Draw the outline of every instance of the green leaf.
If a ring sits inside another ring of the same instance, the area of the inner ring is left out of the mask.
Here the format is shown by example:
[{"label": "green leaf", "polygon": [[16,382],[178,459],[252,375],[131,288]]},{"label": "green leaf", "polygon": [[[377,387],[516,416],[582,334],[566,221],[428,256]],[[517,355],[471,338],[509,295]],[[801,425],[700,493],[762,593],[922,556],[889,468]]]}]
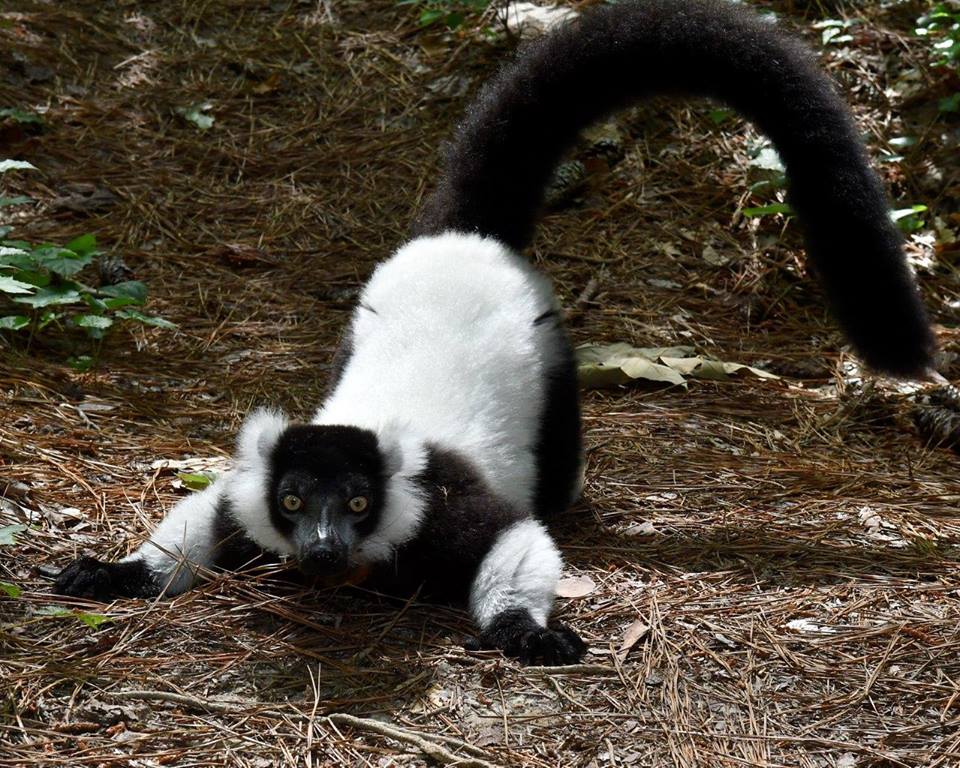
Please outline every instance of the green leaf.
[{"label": "green leaf", "polygon": [[104,314],[109,308],[106,303],[92,294],[88,293],[83,293],[82,298],[94,313],[100,315]]},{"label": "green leaf", "polygon": [[21,281],[36,287],[47,287],[51,282],[51,278],[50,274],[44,271],[35,271],[31,269],[21,269],[13,274],[14,278]]},{"label": "green leaf", "polygon": [[51,310],[48,310],[42,313],[37,323],[38,330],[42,330],[51,323],[62,317],[62,314]]},{"label": "green leaf", "polygon": [[427,9],[422,12],[419,19],[419,25],[422,27],[428,27],[438,22],[444,17],[445,13],[444,11],[436,9]]},{"label": "green leaf", "polygon": [[114,621],[113,617],[102,615],[78,611],[73,613],[74,617],[92,629],[98,629],[102,624]]},{"label": "green leaf", "polygon": [[202,490],[210,485],[216,479],[216,475],[212,473],[178,473],[178,477],[186,488],[191,490],[198,491]]},{"label": "green leaf", "polygon": [[951,113],[960,112],[960,92],[951,95],[951,96],[941,99],[938,103],[938,108],[940,112],[947,112]]},{"label": "green leaf", "polygon": [[16,585],[4,581],[0,581],[0,592],[1,592],[12,598],[18,598],[22,593],[22,589]]},{"label": "green leaf", "polygon": [[0,292],[11,294],[29,294],[36,290],[34,286],[28,283],[20,281],[8,276],[0,275]]},{"label": "green leaf", "polygon": [[96,237],[92,234],[85,234],[76,238],[67,244],[65,248],[72,251],[78,255],[92,254],[96,249]]},{"label": "green leaf", "polygon": [[890,214],[891,219],[896,223],[900,230],[906,233],[916,232],[925,226],[925,221],[918,214],[928,210],[926,205],[919,204],[910,207],[891,211]]},{"label": "green leaf", "polygon": [[93,258],[93,253],[77,253],[69,249],[56,246],[44,245],[33,250],[32,254],[39,265],[63,277],[70,277],[78,273],[91,263]]},{"label": "green leaf", "polygon": [[709,110],[708,117],[714,125],[720,125],[726,122],[735,116],[735,114],[732,110],[725,108],[717,108]]},{"label": "green leaf", "polygon": [[193,124],[201,130],[206,130],[212,127],[214,123],[214,117],[204,113],[209,110],[211,105],[194,105],[187,107],[176,108],[176,112],[181,115],[184,119]]},{"label": "green leaf", "polygon": [[79,327],[90,329],[105,330],[111,327],[115,323],[112,318],[100,315],[90,314],[83,314],[74,319],[75,324]]},{"label": "green leaf", "polygon": [[134,305],[138,305],[143,303],[131,297],[116,297],[103,300],[95,299],[104,310],[115,310],[127,306]]},{"label": "green leaf", "polygon": [[29,317],[20,315],[12,315],[8,316],[0,317],[0,329],[5,330],[20,330],[29,326],[30,322]]},{"label": "green leaf", "polygon": [[914,215],[917,213],[923,212],[929,210],[926,205],[919,204],[906,208],[894,210],[890,212],[891,219],[896,222],[906,217]]},{"label": "green leaf", "polygon": [[67,364],[73,369],[81,373],[89,371],[93,365],[94,361],[92,357],[88,355],[80,355],[82,356],[70,357],[67,360]]},{"label": "green leaf", "polygon": [[23,524],[14,524],[0,527],[0,545],[13,545],[17,544],[16,536],[27,530],[27,526]]},{"label": "green leaf", "polygon": [[117,312],[117,316],[124,319],[133,320],[142,324],[167,329],[176,329],[177,325],[163,318],[155,316],[148,316],[136,310],[123,309]]},{"label": "green leaf", "polygon": [[0,173],[4,173],[11,170],[38,170],[31,163],[24,161],[6,159],[4,160],[0,160]]},{"label": "green leaf", "polygon": [[20,124],[33,124],[42,125],[43,122],[40,116],[35,113],[16,108],[0,108],[0,119],[9,118]]},{"label": "green leaf", "polygon": [[20,296],[13,298],[15,302],[27,305],[37,309],[49,306],[72,304],[81,301],[81,294],[76,284],[69,282],[58,286],[49,286],[37,289],[35,294],[31,296]]},{"label": "green leaf", "polygon": [[105,296],[128,299],[130,303],[134,303],[138,305],[142,305],[146,302],[147,296],[147,288],[145,284],[139,281],[125,281],[114,285],[104,286],[99,289],[99,295]]},{"label": "green leaf", "polygon": [[444,19],[444,22],[448,29],[455,30],[461,27],[465,20],[465,14],[458,12],[449,12]]},{"label": "green leaf", "polygon": [[32,198],[25,196],[10,197],[12,198],[0,197],[0,208],[9,206],[18,205],[34,202]]},{"label": "green leaf", "polygon": [[57,618],[74,618],[85,624],[92,629],[96,629],[105,623],[114,621],[113,617],[103,615],[71,610],[59,606],[48,605],[39,607],[36,611],[35,615]]},{"label": "green leaf", "polygon": [[790,205],[786,203],[777,203],[763,206],[746,208],[742,210],[742,214],[747,217],[755,217],[767,215],[778,214],[792,215],[794,212]]}]

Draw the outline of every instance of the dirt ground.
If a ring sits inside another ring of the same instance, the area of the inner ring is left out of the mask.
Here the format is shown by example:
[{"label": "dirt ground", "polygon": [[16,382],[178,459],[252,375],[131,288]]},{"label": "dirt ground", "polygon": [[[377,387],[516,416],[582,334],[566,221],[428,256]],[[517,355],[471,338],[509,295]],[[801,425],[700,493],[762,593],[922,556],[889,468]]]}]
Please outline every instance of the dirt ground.
[{"label": "dirt ground", "polygon": [[[461,650],[472,628],[464,612],[345,588],[313,591],[269,571],[215,580],[175,600],[97,605],[54,597],[45,573],[81,553],[122,556],[183,493],[176,472],[222,466],[241,418],[256,404],[273,403],[307,416],[323,394],[333,350],[357,288],[375,264],[400,243],[438,168],[439,147],[467,98],[515,45],[502,36],[417,30],[417,9],[393,2],[16,0],[0,8],[0,105],[42,110],[45,130],[0,132],[0,156],[30,160],[40,171],[3,179],[42,204],[11,215],[16,237],[61,242],[88,231],[150,286],[150,310],[178,323],[178,330],[122,329],[107,341],[97,371],[72,371],[61,337],[1,343],[0,524],[29,523],[17,544],[0,548],[0,580],[22,587],[19,598],[0,597],[0,766],[528,765],[533,766],[960,766],[959,459],[922,439],[910,422],[910,394],[888,382],[862,381],[804,266],[797,226],[781,217],[743,218],[741,208],[765,202],[750,194],[754,132],[703,103],[649,105],[619,117],[624,157],[618,164],[588,162],[589,181],[571,203],[547,216],[530,257],[555,280],[577,343],[625,341],[640,346],[685,344],[713,357],[764,367],[780,379],[692,380],[687,388],[640,384],[584,393],[588,465],[585,498],[553,526],[573,577],[588,577],[583,597],[558,600],[558,616],[581,631],[592,650],[581,668],[523,668],[498,656]],[[921,3],[796,2],[768,5],[820,48],[823,18],[857,18],[850,42],[827,45],[822,61],[847,89],[874,155],[905,155],[878,165],[898,206],[927,204],[927,225],[907,243],[944,348],[942,373],[955,379],[960,282],[944,232],[960,229],[959,124],[928,109],[946,77],[929,67],[930,49],[910,34]],[[214,123],[203,131],[180,112],[198,106]],[[108,619],[95,628],[56,606]],[[888,141],[908,134],[920,140],[902,152]]]}]

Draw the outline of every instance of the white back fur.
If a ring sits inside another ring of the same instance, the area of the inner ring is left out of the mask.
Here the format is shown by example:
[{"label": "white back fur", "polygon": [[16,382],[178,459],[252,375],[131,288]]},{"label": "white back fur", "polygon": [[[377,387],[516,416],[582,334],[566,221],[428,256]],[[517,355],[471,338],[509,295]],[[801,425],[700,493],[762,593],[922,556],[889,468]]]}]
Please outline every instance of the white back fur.
[{"label": "white back fur", "polygon": [[334,392],[314,416],[317,424],[354,424],[384,435],[403,433],[462,452],[475,465],[493,492],[525,511],[532,511],[536,477],[534,453],[544,401],[545,371],[557,361],[562,349],[555,323],[533,324],[538,317],[557,308],[550,284],[525,261],[499,242],[472,234],[448,233],[413,240],[377,268],[363,291],[352,324],[353,352]]},{"label": "white back fur", "polygon": [[494,544],[481,563],[471,588],[469,603],[471,612],[480,629],[485,629],[494,618],[503,611],[516,608],[526,608],[537,623],[544,627],[551,610],[562,565],[561,557],[554,543],[540,522],[531,519],[518,522],[501,532]]}]

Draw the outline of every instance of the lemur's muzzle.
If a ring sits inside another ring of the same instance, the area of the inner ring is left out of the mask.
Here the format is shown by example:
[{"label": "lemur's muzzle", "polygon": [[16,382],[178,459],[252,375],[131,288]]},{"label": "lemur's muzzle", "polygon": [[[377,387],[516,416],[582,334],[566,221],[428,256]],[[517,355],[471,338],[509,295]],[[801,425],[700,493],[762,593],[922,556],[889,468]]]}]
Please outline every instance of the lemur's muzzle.
[{"label": "lemur's muzzle", "polygon": [[349,562],[349,550],[347,546],[334,531],[329,531],[326,536],[320,537],[300,548],[298,559],[298,569],[307,576],[331,576],[339,574],[347,570]]}]

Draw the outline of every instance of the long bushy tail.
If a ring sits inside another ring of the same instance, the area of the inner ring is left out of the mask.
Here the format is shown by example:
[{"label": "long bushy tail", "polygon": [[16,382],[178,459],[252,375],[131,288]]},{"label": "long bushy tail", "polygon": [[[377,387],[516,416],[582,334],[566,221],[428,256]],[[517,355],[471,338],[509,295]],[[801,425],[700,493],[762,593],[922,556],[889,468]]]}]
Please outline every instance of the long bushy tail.
[{"label": "long bushy tail", "polygon": [[875,369],[899,376],[922,377],[932,365],[934,340],[901,246],[901,237],[889,217],[884,189],[869,165],[848,108],[806,47],[747,9],[724,0],[635,0],[595,9],[529,45],[486,84],[469,109],[451,144],[443,177],[415,225],[415,235],[432,234],[447,230],[479,232],[519,249],[529,244],[553,169],[581,129],[609,113],[655,94],[706,96],[724,102],[750,120],[772,140],[788,172],[790,201],[804,226],[807,250],[822,280],[832,309],[859,355]]}]

